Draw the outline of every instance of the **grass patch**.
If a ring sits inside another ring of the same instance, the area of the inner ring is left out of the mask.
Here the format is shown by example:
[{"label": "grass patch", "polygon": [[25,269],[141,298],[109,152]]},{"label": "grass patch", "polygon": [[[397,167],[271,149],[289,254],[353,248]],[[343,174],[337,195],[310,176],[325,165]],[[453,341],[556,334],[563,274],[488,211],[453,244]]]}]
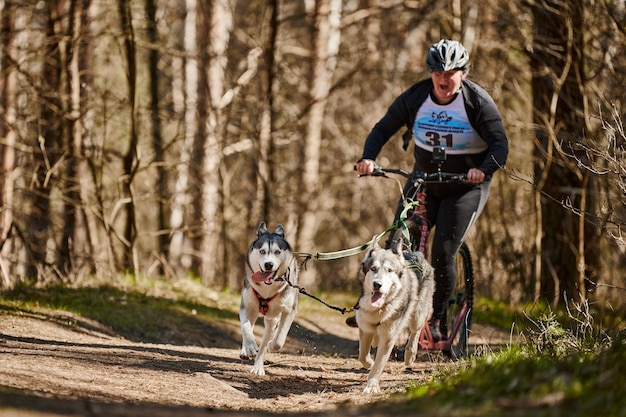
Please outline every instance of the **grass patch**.
[{"label": "grass patch", "polygon": [[592,325],[593,319],[583,310],[577,310],[574,315],[571,310],[568,321],[554,314],[545,314],[539,318],[527,319],[521,343],[500,351],[469,359],[458,366],[443,368],[433,381],[425,385],[412,387],[408,391],[408,399],[402,406],[403,412],[419,411],[431,416],[475,416],[479,415],[502,416],[589,416],[593,415],[614,416],[625,415],[626,403],[626,336],[622,330],[610,335]]},{"label": "grass patch", "polygon": [[97,321],[113,333],[131,340],[152,343],[165,343],[205,345],[233,341],[235,335],[226,335],[221,328],[215,325],[221,322],[238,320],[238,302],[232,294],[225,293],[218,296],[193,281],[167,281],[135,280],[131,283],[125,276],[106,283],[91,281],[78,286],[54,285],[39,287],[22,284],[11,290],[0,294],[0,308],[11,311],[31,312],[52,315],[57,311],[69,312],[78,317]]},{"label": "grass patch", "polygon": [[523,321],[523,313],[518,306],[512,306],[511,304],[497,301],[483,297],[475,298],[472,313],[472,319],[477,322],[493,326],[505,331],[509,331],[513,328],[518,328],[519,324]]}]

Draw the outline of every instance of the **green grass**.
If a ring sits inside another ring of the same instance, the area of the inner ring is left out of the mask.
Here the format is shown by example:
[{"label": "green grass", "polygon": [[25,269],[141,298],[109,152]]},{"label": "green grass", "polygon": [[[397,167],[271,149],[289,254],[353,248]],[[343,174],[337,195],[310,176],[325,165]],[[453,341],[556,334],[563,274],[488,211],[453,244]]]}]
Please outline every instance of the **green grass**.
[{"label": "green grass", "polygon": [[0,309],[16,312],[36,313],[40,311],[64,311],[74,313],[77,319],[84,318],[96,321],[112,332],[130,340],[157,343],[186,343],[203,345],[215,339],[228,339],[214,324],[222,320],[238,320],[238,301],[233,294],[223,293],[219,298],[223,304],[219,305],[207,290],[189,280],[184,282],[184,287],[180,287],[181,282],[140,280],[132,283],[125,278],[119,278],[108,283],[94,282],[75,287],[60,285],[37,287],[24,284],[0,294]]},{"label": "green grass", "polygon": [[473,360],[467,367],[458,368],[447,375],[441,375],[428,385],[409,389],[405,409],[434,411],[433,416],[441,415],[434,404],[445,404],[446,409],[455,410],[454,416],[492,415],[575,416],[614,416],[626,414],[626,351],[623,338],[619,338],[609,347],[598,352],[573,352],[557,360],[549,356],[537,355],[525,346],[516,346],[504,351],[487,355]]},{"label": "green grass", "polygon": [[475,299],[472,314],[473,321],[494,326],[502,330],[508,331],[512,328],[517,328],[523,320],[523,313],[518,306],[496,301],[482,297]]},{"label": "green grass", "polygon": [[524,326],[525,332],[520,343],[499,351],[472,358],[454,367],[446,367],[427,384],[410,388],[402,405],[403,412],[419,411],[430,416],[561,416],[626,416],[626,335],[620,330],[611,335],[592,326],[592,319],[589,315],[586,320],[571,315],[568,325],[561,324],[563,318],[553,314],[545,314],[538,318],[528,318]]}]

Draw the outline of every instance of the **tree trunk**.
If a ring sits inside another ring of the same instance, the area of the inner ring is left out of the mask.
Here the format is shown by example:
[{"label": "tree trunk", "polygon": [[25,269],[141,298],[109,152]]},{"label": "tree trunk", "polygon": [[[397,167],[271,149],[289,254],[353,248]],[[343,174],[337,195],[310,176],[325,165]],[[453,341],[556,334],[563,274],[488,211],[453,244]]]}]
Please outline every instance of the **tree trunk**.
[{"label": "tree trunk", "polygon": [[165,203],[168,199],[167,181],[164,163],[163,148],[163,140],[161,130],[161,121],[159,113],[160,94],[159,85],[160,80],[158,66],[160,58],[160,54],[156,46],[158,41],[157,20],[156,21],[157,6],[154,0],[146,0],[147,29],[148,39],[151,44],[148,60],[150,103],[150,114],[152,133],[152,140],[154,155],[154,164],[156,172],[155,187],[157,195],[158,214],[157,218],[158,236],[158,252],[160,261],[159,274],[162,275],[165,270],[162,260],[167,252],[168,237],[166,233],[167,227],[166,212]]},{"label": "tree trunk", "polygon": [[553,303],[570,300],[581,301],[586,298],[584,285],[585,263],[590,250],[585,244],[584,233],[585,224],[584,216],[578,216],[562,206],[571,204],[575,207],[585,206],[588,184],[587,175],[563,154],[562,146],[581,140],[585,131],[583,61],[583,7],[581,2],[567,2],[559,0],[547,0],[533,8],[535,32],[532,61],[534,71],[532,82],[534,106],[534,120],[537,130],[535,176],[541,206],[539,229],[541,235],[540,266],[537,270],[539,282],[539,296]]},{"label": "tree trunk", "polygon": [[82,26],[83,30],[77,42],[80,42],[78,78],[74,78],[73,84],[75,111],[79,111],[82,143],[78,162],[78,166],[82,212],[86,220],[91,250],[90,257],[95,274],[101,277],[110,275],[118,270],[115,260],[112,237],[108,232],[110,225],[105,214],[102,178],[102,171],[105,164],[103,153],[97,151],[97,141],[104,139],[96,137],[97,126],[96,122],[97,112],[93,104],[97,99],[94,93],[93,62],[95,58],[93,52],[97,37],[93,35],[100,32],[99,22],[91,17],[97,15],[98,5],[90,0],[83,0]]},{"label": "tree trunk", "polygon": [[89,178],[86,162],[83,155],[83,137],[81,85],[82,81],[81,72],[85,69],[80,66],[87,61],[80,56],[84,52],[83,43],[83,17],[90,4],[81,0],[71,0],[69,7],[67,37],[69,43],[64,43],[67,66],[63,69],[68,73],[65,77],[67,93],[61,96],[67,97],[66,109],[69,138],[67,142],[68,148],[68,159],[66,169],[66,175],[63,241],[60,247],[59,269],[73,276],[81,276],[93,272],[92,248],[89,235],[89,231],[84,210],[87,206],[87,201],[83,199],[84,194],[82,190],[84,184],[83,179]]},{"label": "tree trunk", "polygon": [[250,216],[252,224],[248,224],[249,228],[254,227],[261,221],[269,221],[269,203],[272,198],[270,184],[272,180],[272,166],[269,162],[271,158],[272,148],[273,116],[273,97],[274,91],[276,41],[278,30],[278,0],[269,0],[267,7],[267,38],[263,40],[265,45],[264,49],[265,65],[261,85],[260,115],[259,130],[259,139],[256,148],[256,194]]},{"label": "tree trunk", "polygon": [[129,146],[123,158],[122,201],[125,207],[125,226],[123,235],[124,239],[123,243],[126,248],[123,258],[123,265],[125,269],[130,269],[136,276],[140,273],[135,245],[137,232],[135,205],[132,186],[137,166],[137,148],[138,142],[136,108],[137,75],[136,48],[130,0],[118,0],[118,11],[120,15],[122,33],[124,38],[124,48],[126,61],[128,90],[130,127],[129,136]]},{"label": "tree trunk", "polygon": [[52,180],[54,170],[58,169],[63,151],[63,134],[66,126],[61,112],[63,91],[62,80],[62,49],[60,40],[63,36],[62,19],[58,12],[63,9],[63,0],[59,2],[45,2],[44,12],[46,29],[44,53],[47,59],[43,61],[38,74],[41,85],[41,91],[37,101],[35,114],[37,120],[36,135],[30,143],[38,151],[33,154],[31,178],[33,178],[32,191],[27,194],[27,203],[32,209],[25,213],[25,221],[28,227],[24,232],[24,243],[28,256],[23,274],[30,277],[39,277],[55,259],[58,241],[55,237],[55,225],[60,223],[58,210],[51,202],[54,187],[58,186]]},{"label": "tree trunk", "polygon": [[191,258],[185,249],[190,244],[185,226],[186,222],[186,209],[193,200],[190,188],[190,171],[193,146],[198,130],[198,110],[199,70],[197,32],[198,19],[197,0],[186,0],[185,5],[186,10],[184,25],[183,45],[185,53],[184,70],[184,94],[185,98],[184,115],[184,137],[180,152],[180,160],[176,167],[176,181],[170,217],[170,225],[172,232],[169,248],[168,259],[177,275],[183,274],[185,269],[192,266]]},{"label": "tree trunk", "polygon": [[197,138],[199,146],[198,151],[201,156],[200,167],[200,197],[198,201],[198,212],[200,216],[197,220],[202,226],[197,248],[199,255],[198,271],[206,284],[219,287],[228,284],[224,268],[223,232],[222,197],[221,182],[219,172],[222,156],[223,117],[222,113],[225,88],[225,73],[228,60],[227,53],[233,21],[232,13],[234,5],[233,0],[212,0],[204,9],[203,29],[208,30],[202,38],[209,41],[207,48],[201,59],[201,67],[207,70],[201,74],[199,110],[201,123]]},{"label": "tree trunk", "polygon": [[326,105],[331,86],[332,77],[336,66],[336,61],[340,43],[340,29],[342,6],[342,0],[316,0],[314,13],[315,31],[313,51],[312,74],[310,88],[312,102],[309,113],[303,147],[303,157],[299,205],[300,216],[296,241],[296,248],[300,251],[310,251],[314,249],[317,224],[316,214],[319,203],[318,199],[319,195],[320,179],[319,170],[322,133]]},{"label": "tree trunk", "polygon": [[16,133],[14,128],[16,119],[17,72],[13,63],[17,62],[14,45],[16,8],[12,1],[6,1],[0,8],[2,18],[1,31],[0,69],[4,75],[4,80],[0,101],[3,111],[3,116],[0,126],[0,136],[5,140],[0,145],[0,224],[0,286],[8,287],[13,283],[10,277],[10,270],[8,260],[13,247],[10,237],[10,233],[13,226],[13,214],[15,179],[14,173],[15,167],[15,155]]}]

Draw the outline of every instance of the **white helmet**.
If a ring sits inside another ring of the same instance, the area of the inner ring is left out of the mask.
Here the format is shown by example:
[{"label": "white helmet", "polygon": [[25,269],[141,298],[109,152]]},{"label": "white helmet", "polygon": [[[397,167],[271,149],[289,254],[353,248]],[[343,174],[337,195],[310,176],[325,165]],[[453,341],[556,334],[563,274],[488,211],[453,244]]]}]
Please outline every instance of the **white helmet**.
[{"label": "white helmet", "polygon": [[427,70],[430,72],[437,71],[444,71],[460,69],[465,70],[469,68],[469,54],[465,47],[460,42],[452,40],[441,40],[437,43],[432,45],[429,49],[427,54],[426,63]]}]

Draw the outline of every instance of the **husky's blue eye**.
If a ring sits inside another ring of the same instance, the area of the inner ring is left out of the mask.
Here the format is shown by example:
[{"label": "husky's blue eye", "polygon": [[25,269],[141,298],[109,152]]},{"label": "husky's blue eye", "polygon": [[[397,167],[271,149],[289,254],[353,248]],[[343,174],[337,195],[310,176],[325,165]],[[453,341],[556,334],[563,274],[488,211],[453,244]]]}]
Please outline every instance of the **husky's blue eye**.
[{"label": "husky's blue eye", "polygon": [[267,252],[263,249],[260,249],[259,252],[260,254],[264,254]]},{"label": "husky's blue eye", "polygon": [[372,272],[376,272],[378,271],[378,267],[376,266],[371,266],[370,269]]}]

